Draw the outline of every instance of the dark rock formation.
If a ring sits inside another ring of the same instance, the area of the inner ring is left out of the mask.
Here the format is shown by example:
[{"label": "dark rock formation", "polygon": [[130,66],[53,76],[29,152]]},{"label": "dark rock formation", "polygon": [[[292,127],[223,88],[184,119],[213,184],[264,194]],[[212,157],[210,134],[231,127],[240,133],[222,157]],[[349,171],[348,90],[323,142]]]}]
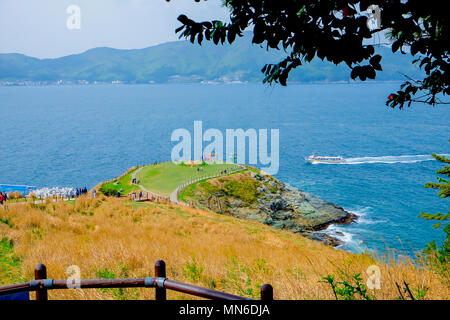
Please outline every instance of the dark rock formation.
[{"label": "dark rock formation", "polygon": [[[247,197],[241,197],[241,194],[227,192],[226,181],[233,177],[222,177],[222,182],[211,181],[217,190],[224,193],[224,197],[220,197],[220,212],[229,215],[241,218],[255,220],[278,229],[285,229],[325,243],[336,246],[342,244],[339,240],[333,238],[320,230],[326,229],[331,224],[346,224],[355,220],[356,216],[346,211],[342,207],[323,200],[318,197],[281,182],[268,175],[263,175],[250,171],[239,173],[240,177],[234,177],[254,186],[254,197],[249,198],[250,191],[246,189]],[[197,203],[201,206],[215,211],[219,209],[219,206],[198,198]],[[210,193],[202,193],[201,189],[199,193],[204,197]]]},{"label": "dark rock formation", "polygon": [[[350,223],[356,219],[355,215],[346,211],[341,207],[335,204],[325,201],[318,197],[277,180],[272,177],[255,174],[251,173],[253,177],[261,182],[262,186],[257,188],[259,194],[256,205],[243,206],[238,206],[234,203],[228,206],[229,214],[237,217],[250,219],[259,221],[278,229],[286,229],[296,233],[299,233],[309,238],[320,241],[335,246],[342,245],[340,241],[330,236],[323,232],[313,232],[325,229],[331,224],[346,224]],[[265,186],[270,185],[272,190]]]}]

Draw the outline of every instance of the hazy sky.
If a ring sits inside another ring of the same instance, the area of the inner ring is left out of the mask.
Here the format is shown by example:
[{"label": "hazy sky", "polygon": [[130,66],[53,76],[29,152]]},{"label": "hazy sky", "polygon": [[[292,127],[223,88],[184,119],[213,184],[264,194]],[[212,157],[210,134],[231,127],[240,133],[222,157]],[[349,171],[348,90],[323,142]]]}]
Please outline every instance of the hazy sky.
[{"label": "hazy sky", "polygon": [[[94,47],[104,46],[125,49],[141,48],[169,41],[177,40],[174,30],[181,25],[176,19],[179,14],[185,14],[195,20],[209,20],[213,19],[228,20],[227,9],[222,7],[220,0],[209,0],[198,3],[193,0],[173,0],[169,2],[162,0],[0,0],[0,53],[20,53],[39,58],[52,58],[82,52]],[[77,5],[80,9],[81,25],[79,30],[70,30],[67,26],[67,21],[71,15],[67,13],[67,8],[71,5]]]}]

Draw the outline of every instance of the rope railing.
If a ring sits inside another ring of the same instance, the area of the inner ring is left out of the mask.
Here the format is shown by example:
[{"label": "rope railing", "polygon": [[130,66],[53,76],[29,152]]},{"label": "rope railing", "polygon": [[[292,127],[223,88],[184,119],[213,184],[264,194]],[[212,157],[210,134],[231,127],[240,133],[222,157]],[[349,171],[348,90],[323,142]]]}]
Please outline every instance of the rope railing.
[{"label": "rope railing", "polygon": [[[0,297],[25,292],[36,292],[36,300],[43,301],[48,300],[48,290],[67,289],[116,288],[135,288],[139,287],[146,288],[154,288],[156,300],[161,301],[166,300],[166,290],[170,290],[184,293],[203,298],[217,300],[252,300],[252,299],[197,286],[172,280],[166,278],[166,266],[164,260],[158,260],[155,264],[155,277],[124,279],[94,279],[62,280],[48,279],[46,266],[42,264],[37,265],[34,270],[35,276],[35,280],[23,283],[0,287]],[[261,300],[268,301],[273,301],[273,287],[269,284],[265,284],[261,287],[260,296]]]}]

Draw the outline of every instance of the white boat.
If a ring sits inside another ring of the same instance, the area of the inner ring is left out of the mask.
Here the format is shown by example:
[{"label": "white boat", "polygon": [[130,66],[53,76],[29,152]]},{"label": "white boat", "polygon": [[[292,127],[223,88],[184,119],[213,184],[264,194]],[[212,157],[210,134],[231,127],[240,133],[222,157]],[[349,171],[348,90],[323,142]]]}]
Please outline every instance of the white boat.
[{"label": "white boat", "polygon": [[305,161],[312,164],[321,163],[341,163],[345,162],[345,159],[341,156],[335,156],[337,157],[331,156],[319,156],[313,154],[308,157],[305,158]]}]

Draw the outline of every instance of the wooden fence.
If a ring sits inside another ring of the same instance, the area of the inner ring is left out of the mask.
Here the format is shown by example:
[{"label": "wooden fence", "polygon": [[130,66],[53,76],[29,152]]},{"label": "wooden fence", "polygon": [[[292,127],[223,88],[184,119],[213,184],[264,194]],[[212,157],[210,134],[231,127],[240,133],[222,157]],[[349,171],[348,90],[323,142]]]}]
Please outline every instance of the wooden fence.
[{"label": "wooden fence", "polygon": [[[142,287],[155,289],[156,300],[161,301],[166,300],[166,290],[171,290],[188,294],[199,297],[216,300],[253,300],[248,298],[222,292],[172,280],[166,278],[166,268],[164,260],[158,260],[155,265],[155,277],[138,278],[130,279],[91,279],[69,280],[61,280],[47,279],[47,271],[45,265],[40,264],[35,267],[35,280],[24,283],[0,287],[0,296],[10,295],[19,293],[35,291],[37,301],[48,301],[48,290],[65,289],[110,288],[131,288]],[[265,284],[261,287],[260,296],[261,300],[266,301],[273,301],[273,287],[269,284]]]}]

